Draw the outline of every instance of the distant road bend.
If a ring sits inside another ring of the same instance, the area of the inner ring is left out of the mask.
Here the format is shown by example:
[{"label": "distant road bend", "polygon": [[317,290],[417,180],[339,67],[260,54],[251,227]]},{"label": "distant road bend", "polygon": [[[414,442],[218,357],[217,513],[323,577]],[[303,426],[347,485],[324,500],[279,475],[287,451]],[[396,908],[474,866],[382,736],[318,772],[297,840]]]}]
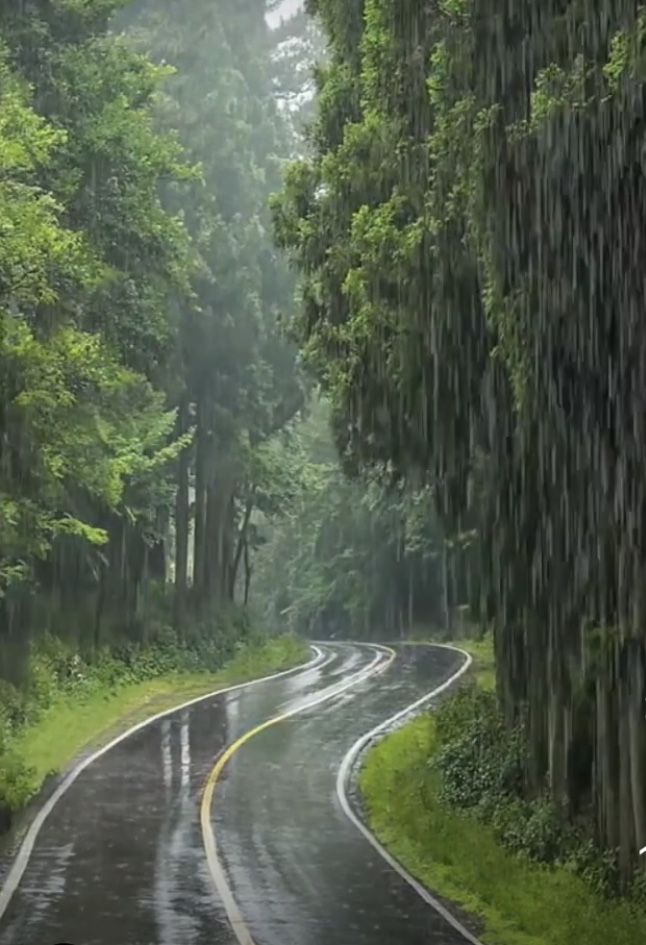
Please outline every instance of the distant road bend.
[{"label": "distant road bend", "polygon": [[435,647],[386,647],[370,644],[325,643],[313,648],[313,658],[306,666],[192,702],[133,730],[73,772],[36,819],[0,890],[0,945],[177,945],[460,945],[478,942],[384,853],[359,820],[345,792],[351,767],[362,746],[381,727],[465,671],[468,658],[455,649]]}]

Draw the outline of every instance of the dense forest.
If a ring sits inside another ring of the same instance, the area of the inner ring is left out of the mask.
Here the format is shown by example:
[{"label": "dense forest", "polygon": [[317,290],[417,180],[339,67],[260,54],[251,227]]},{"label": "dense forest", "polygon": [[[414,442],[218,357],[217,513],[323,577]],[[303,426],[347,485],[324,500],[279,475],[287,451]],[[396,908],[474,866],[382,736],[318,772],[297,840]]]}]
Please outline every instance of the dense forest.
[{"label": "dense forest", "polygon": [[[319,546],[320,571],[299,540],[308,517],[343,516],[362,489],[344,480],[332,446],[317,480],[301,442],[309,387],[293,340],[282,330],[295,318],[295,279],[272,240],[269,197],[281,188],[286,160],[310,147],[302,132],[314,114],[312,64],[324,56],[323,33],[303,11],[270,32],[262,2],[195,4],[177,28],[172,4],[44,2],[2,10],[4,180],[2,347],[0,610],[2,625],[0,664],[9,680],[21,679],[32,640],[51,632],[87,654],[122,640],[149,643],[158,627],[172,622],[181,639],[195,623],[217,621],[233,601],[249,602],[256,550],[266,544],[256,608],[278,626],[285,606],[298,596],[288,624],[363,635],[409,625],[430,608],[439,624],[446,605],[426,579],[439,552],[423,546],[425,490],[408,506],[374,479],[370,498],[357,506],[357,520]],[[287,545],[296,584],[284,588],[282,603],[270,594]],[[369,533],[386,537],[377,560]],[[329,440],[319,406],[319,437]],[[403,571],[390,590],[390,567]],[[302,516],[295,510],[296,492],[304,503]],[[345,572],[356,551],[354,578]],[[405,537],[401,522],[414,517]]]},{"label": "dense forest", "polygon": [[282,161],[294,152],[290,121],[282,120],[273,90],[272,46],[261,3],[196,3],[178,26],[170,3],[44,1],[3,6],[0,17],[2,209],[0,340],[0,605],[4,656],[27,644],[33,633],[60,632],[80,646],[97,646],[117,633],[140,639],[165,584],[180,634],[188,616],[210,613],[216,603],[232,601],[249,558],[248,527],[253,507],[263,503],[274,486],[264,452],[269,441],[302,406],[304,390],[292,345],[276,330],[279,319],[290,314],[294,284],[271,242],[267,197],[280,187]]},{"label": "dense forest", "polygon": [[431,488],[444,531],[455,535],[476,528],[479,551],[476,616],[495,627],[499,693],[509,729],[522,722],[526,742],[525,793],[538,796],[545,788],[572,819],[592,809],[596,835],[605,847],[618,851],[620,874],[628,880],[637,862],[638,840],[646,835],[645,623],[646,501],[644,486],[644,333],[639,329],[644,293],[640,222],[646,209],[643,145],[646,19],[635,0],[589,3],[530,0],[516,2],[353,0],[309,0],[330,41],[329,62],[317,73],[318,104],[310,157],[291,166],[281,198],[273,202],[276,235],[303,275],[302,301],[295,328],[308,361],[330,398],[338,447],[348,472],[388,468],[409,483]]},{"label": "dense forest", "polygon": [[453,536],[445,533],[436,511],[432,489],[427,486],[410,490],[402,480],[391,481],[380,467],[357,479],[343,474],[331,434],[329,403],[314,399],[308,412],[286,436],[277,458],[291,487],[283,514],[269,521],[260,518],[252,525],[257,545],[254,606],[265,624],[276,629],[288,628],[311,637],[350,637],[356,639],[391,639],[430,631],[448,635],[459,633],[468,616],[466,603],[474,594],[473,573],[476,562],[476,537],[472,531]]},{"label": "dense forest", "polygon": [[632,882],[646,833],[646,511],[645,349],[639,325],[645,291],[640,235],[646,200],[643,144],[646,16],[634,0],[482,0],[310,0],[292,19],[270,30],[263,0],[195,0],[178,11],[174,0],[17,0],[0,5],[0,685],[29,686],[34,642],[54,635],[90,661],[105,647],[154,645],[158,636],[184,645],[193,632],[234,643],[249,621],[310,636],[398,637],[428,627],[453,636],[465,620],[494,632],[498,697],[506,731],[523,733],[523,797],[548,797],[567,820],[585,821],[601,848],[616,852],[620,887]]}]

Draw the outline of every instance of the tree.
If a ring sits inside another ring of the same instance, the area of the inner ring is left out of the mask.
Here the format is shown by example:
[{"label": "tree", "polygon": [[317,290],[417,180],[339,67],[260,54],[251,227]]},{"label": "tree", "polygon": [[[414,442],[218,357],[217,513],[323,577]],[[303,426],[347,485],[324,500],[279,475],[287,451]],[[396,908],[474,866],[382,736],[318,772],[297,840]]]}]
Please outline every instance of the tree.
[{"label": "tree", "polygon": [[639,152],[643,123],[643,16],[633,2],[603,3],[593,12],[576,4],[443,2],[434,4],[367,0],[350,4],[321,0],[310,5],[322,21],[330,44],[330,66],[320,73],[314,156],[293,166],[273,210],[277,241],[289,250],[303,280],[303,304],[294,329],[332,402],[339,447],[349,470],[390,463],[409,481],[433,484],[442,521],[449,535],[479,529],[481,614],[495,622],[499,692],[509,724],[526,718],[528,749],[527,791],[548,790],[571,816],[592,810],[597,839],[619,854],[620,873],[628,883],[637,863],[637,839],[646,829],[646,728],[643,715],[646,669],[642,587],[646,548],[643,529],[642,334],[639,330],[643,291],[639,253],[644,187]]},{"label": "tree", "polygon": [[[148,553],[160,536],[162,511],[168,504],[168,476],[183,441],[168,439],[174,421],[159,382],[172,352],[174,299],[188,292],[188,244],[181,224],[162,209],[157,188],[163,179],[189,177],[177,142],[153,132],[152,101],[166,73],[106,35],[107,21],[116,4],[58,2],[2,10],[0,24],[6,43],[3,53],[3,224],[9,238],[2,243],[2,412],[3,574],[17,593],[16,578],[28,578],[51,597],[48,620],[55,627],[63,604],[70,625],[70,598],[78,613],[83,596],[93,599],[93,619],[79,619],[98,639],[106,597],[112,597],[127,625],[138,612],[138,592],[146,573]],[[30,598],[13,594],[3,605],[7,625],[22,632],[32,626]]]},{"label": "tree", "polygon": [[[285,440],[274,445],[290,501],[281,503],[282,515],[256,519],[256,527],[262,544],[257,563],[256,596],[266,621],[314,636],[390,637],[404,635],[418,625],[442,626],[446,620],[444,580],[446,542],[434,512],[431,489],[405,490],[400,483],[389,483],[384,470],[360,481],[349,480],[340,470],[329,428],[329,405],[314,400],[310,415],[296,423]],[[466,592],[462,580],[448,589],[451,613]]]},{"label": "tree", "polygon": [[[178,392],[180,431],[195,425],[195,453],[186,457],[179,473],[176,540],[177,621],[181,621],[189,597],[188,584],[192,577],[191,601],[198,611],[234,597],[240,567],[250,548],[246,535],[260,486],[256,479],[264,444],[291,419],[303,402],[302,384],[295,365],[295,349],[280,334],[280,321],[292,306],[293,282],[271,240],[266,202],[269,194],[280,186],[282,164],[292,143],[273,96],[269,66],[270,43],[262,4],[196,3],[178,25],[173,4],[139,2],[134,9],[136,20],[125,23],[129,38],[159,61],[171,62],[178,70],[158,108],[162,126],[177,130],[192,160],[200,165],[200,183],[166,190],[166,206],[181,209],[199,259],[192,283],[194,302],[182,320],[180,334],[181,382]],[[193,533],[192,555],[187,546]]]}]

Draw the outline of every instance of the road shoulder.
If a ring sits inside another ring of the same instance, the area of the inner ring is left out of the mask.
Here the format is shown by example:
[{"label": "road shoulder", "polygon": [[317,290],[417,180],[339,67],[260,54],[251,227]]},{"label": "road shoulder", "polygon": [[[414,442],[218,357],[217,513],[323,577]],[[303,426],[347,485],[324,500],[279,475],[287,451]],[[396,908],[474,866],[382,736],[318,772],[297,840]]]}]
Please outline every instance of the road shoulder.
[{"label": "road shoulder", "polygon": [[387,850],[425,888],[465,913],[475,918],[466,927],[478,929],[481,940],[488,945],[585,945],[631,945],[646,940],[646,915],[631,908],[627,902],[609,901],[597,895],[583,880],[562,867],[548,869],[505,850],[496,841],[493,830],[466,813],[449,808],[440,801],[440,785],[430,763],[436,748],[433,717],[426,714],[389,735],[368,753],[359,780],[367,824]]},{"label": "road shoulder", "polygon": [[210,694],[224,687],[243,683],[307,663],[310,652],[306,642],[290,637],[283,637],[244,647],[235,657],[215,673],[174,673],[122,686],[114,691],[98,690],[82,700],[71,698],[61,698],[34,725],[26,727],[13,741],[11,748],[33,771],[33,795],[29,804],[16,814],[11,829],[0,837],[0,880],[36,813],[73,769],[86,758],[138,724],[184,703]]}]

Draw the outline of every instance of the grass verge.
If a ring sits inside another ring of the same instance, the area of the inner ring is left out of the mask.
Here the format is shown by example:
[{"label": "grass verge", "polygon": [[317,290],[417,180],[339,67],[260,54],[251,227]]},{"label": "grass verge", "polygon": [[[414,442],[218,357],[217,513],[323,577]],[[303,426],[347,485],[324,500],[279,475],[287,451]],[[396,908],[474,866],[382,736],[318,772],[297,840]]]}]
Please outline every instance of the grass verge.
[{"label": "grass verge", "polygon": [[449,808],[440,802],[438,776],[428,765],[437,747],[434,719],[426,715],[388,737],[370,752],[359,778],[371,829],[399,860],[423,884],[482,920],[481,940],[488,945],[632,945],[646,941],[646,915],[625,901],[608,901],[595,894],[585,881],[563,868],[544,868],[508,851],[497,842],[492,829],[466,814]]},{"label": "grass verge", "polygon": [[97,748],[106,743],[119,731],[183,702],[226,686],[247,681],[292,667],[307,660],[309,651],[305,642],[287,636],[245,646],[220,670],[214,673],[172,673],[152,679],[131,683],[116,689],[107,686],[95,689],[81,700],[73,695],[57,699],[35,724],[25,727],[11,742],[11,749],[30,770],[30,796],[38,792],[47,776],[64,771],[75,758],[90,747]]},{"label": "grass verge", "polygon": [[420,645],[426,643],[447,643],[467,652],[473,657],[472,673],[480,687],[489,691],[494,691],[496,686],[493,634],[487,633],[482,639],[460,639],[448,641],[436,638],[426,632],[419,631],[417,635],[408,640],[409,645]]},{"label": "grass verge", "polygon": [[482,688],[489,691],[494,691],[496,687],[495,664],[493,637],[490,633],[480,640],[470,640],[456,641],[455,645],[469,653],[473,659],[473,671],[477,684]]}]

